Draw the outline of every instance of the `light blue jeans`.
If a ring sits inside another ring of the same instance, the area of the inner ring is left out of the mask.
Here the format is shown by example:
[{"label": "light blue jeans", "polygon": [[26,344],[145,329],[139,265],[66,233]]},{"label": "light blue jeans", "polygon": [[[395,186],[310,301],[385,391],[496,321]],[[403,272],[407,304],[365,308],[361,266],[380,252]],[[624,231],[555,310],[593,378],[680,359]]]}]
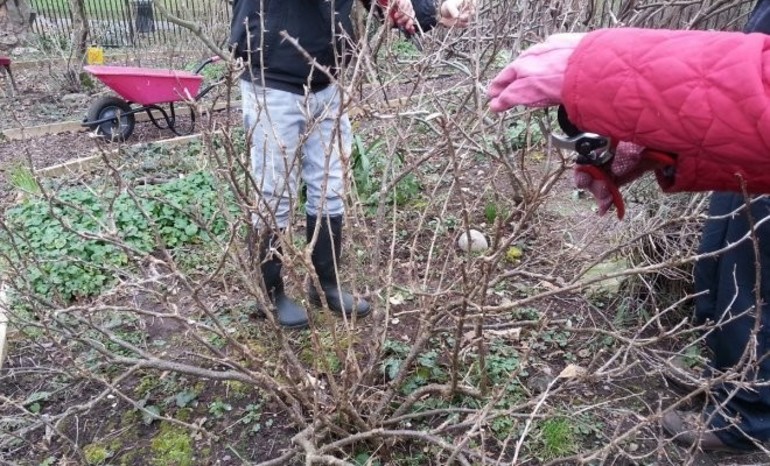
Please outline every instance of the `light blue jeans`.
[{"label": "light blue jeans", "polygon": [[255,227],[286,228],[290,223],[298,197],[298,183],[300,175],[307,186],[306,213],[310,215],[323,215],[338,216],[344,213],[344,182],[343,159],[347,161],[351,152],[352,142],[350,122],[346,113],[342,112],[340,95],[335,85],[318,92],[301,95],[260,86],[241,79],[243,118],[246,132],[251,142],[251,157],[252,173],[257,189],[258,212],[253,217]]}]

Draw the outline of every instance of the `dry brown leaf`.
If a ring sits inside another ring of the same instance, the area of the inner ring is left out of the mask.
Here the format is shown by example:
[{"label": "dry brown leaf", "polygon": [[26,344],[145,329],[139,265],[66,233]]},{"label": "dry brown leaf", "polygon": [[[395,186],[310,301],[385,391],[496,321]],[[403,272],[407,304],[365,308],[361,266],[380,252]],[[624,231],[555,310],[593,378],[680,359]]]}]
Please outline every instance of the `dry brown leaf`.
[{"label": "dry brown leaf", "polygon": [[587,373],[586,369],[574,364],[570,364],[564,368],[558,376],[558,378],[575,378],[583,376]]}]

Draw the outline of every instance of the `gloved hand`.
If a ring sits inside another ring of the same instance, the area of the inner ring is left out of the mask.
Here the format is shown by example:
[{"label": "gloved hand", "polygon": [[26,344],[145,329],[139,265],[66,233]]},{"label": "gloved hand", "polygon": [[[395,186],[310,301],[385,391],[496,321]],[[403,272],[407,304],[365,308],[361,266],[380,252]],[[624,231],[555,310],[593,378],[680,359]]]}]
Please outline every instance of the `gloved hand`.
[{"label": "gloved hand", "polygon": [[439,11],[440,17],[439,22],[442,26],[464,28],[468,26],[471,18],[476,12],[477,0],[445,0],[440,6]]},{"label": "gloved hand", "polygon": [[674,165],[675,161],[671,155],[656,151],[648,150],[635,144],[627,142],[620,142],[615,150],[615,154],[607,174],[609,180],[593,177],[588,173],[589,169],[584,165],[576,165],[574,173],[575,186],[579,189],[584,189],[592,193],[597,202],[599,215],[604,215],[615,202],[611,186],[608,185],[608,181],[612,183],[616,189],[635,180],[648,171],[655,170]]},{"label": "gloved hand", "polygon": [[585,33],[564,33],[549,36],[544,42],[534,45],[523,52],[496,76],[492,81],[488,90],[488,94],[491,99],[490,104],[490,110],[497,112],[501,112],[518,105],[533,107],[541,107],[557,105],[561,103],[562,90],[566,71],[569,58],[585,35]]}]

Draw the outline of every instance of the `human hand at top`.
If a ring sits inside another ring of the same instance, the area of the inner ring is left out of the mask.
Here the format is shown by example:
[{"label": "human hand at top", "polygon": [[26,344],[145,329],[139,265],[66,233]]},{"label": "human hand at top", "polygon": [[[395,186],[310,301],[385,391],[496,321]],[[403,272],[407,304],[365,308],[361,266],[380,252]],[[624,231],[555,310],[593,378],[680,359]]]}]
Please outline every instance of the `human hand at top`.
[{"label": "human hand at top", "polygon": [[408,34],[413,34],[416,32],[415,19],[415,12],[411,0],[378,0],[379,5],[385,10],[387,11],[387,17],[390,23]]},{"label": "human hand at top", "polygon": [[[620,195],[617,189],[639,178],[649,171],[661,170],[676,165],[675,158],[670,154],[654,150],[650,150],[629,142],[619,142],[615,150],[615,154],[609,167],[605,169],[606,176],[600,177],[592,176],[592,169],[597,167],[577,164],[574,171],[574,183],[576,188],[589,191],[594,197],[597,203],[599,215],[604,215],[615,202],[613,195],[613,186],[617,196]],[[623,216],[622,199],[621,206],[616,206],[619,210],[619,218]]]},{"label": "human hand at top", "polygon": [[523,52],[497,75],[492,81],[487,92],[490,98],[490,109],[495,112],[501,112],[509,109],[517,105],[522,105],[530,107],[543,107],[561,104],[562,91],[568,60],[586,33],[563,33],[549,36],[544,42],[534,45]]},{"label": "human hand at top", "polygon": [[439,23],[446,27],[454,27],[463,28],[467,27],[470,21],[471,17],[476,13],[477,0],[444,0],[439,9],[440,18]]}]

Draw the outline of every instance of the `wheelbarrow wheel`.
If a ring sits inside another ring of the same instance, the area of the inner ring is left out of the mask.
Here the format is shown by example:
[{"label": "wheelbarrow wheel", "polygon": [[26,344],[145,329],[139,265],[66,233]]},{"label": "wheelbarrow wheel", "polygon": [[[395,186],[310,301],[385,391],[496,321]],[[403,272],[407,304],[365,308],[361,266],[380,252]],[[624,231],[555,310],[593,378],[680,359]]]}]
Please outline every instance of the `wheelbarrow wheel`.
[{"label": "wheelbarrow wheel", "polygon": [[135,117],[129,104],[124,100],[114,96],[103,96],[92,103],[88,110],[87,121],[98,121],[107,118],[113,119],[96,124],[90,126],[91,130],[111,141],[124,141],[129,138],[133,132],[135,125]]}]

